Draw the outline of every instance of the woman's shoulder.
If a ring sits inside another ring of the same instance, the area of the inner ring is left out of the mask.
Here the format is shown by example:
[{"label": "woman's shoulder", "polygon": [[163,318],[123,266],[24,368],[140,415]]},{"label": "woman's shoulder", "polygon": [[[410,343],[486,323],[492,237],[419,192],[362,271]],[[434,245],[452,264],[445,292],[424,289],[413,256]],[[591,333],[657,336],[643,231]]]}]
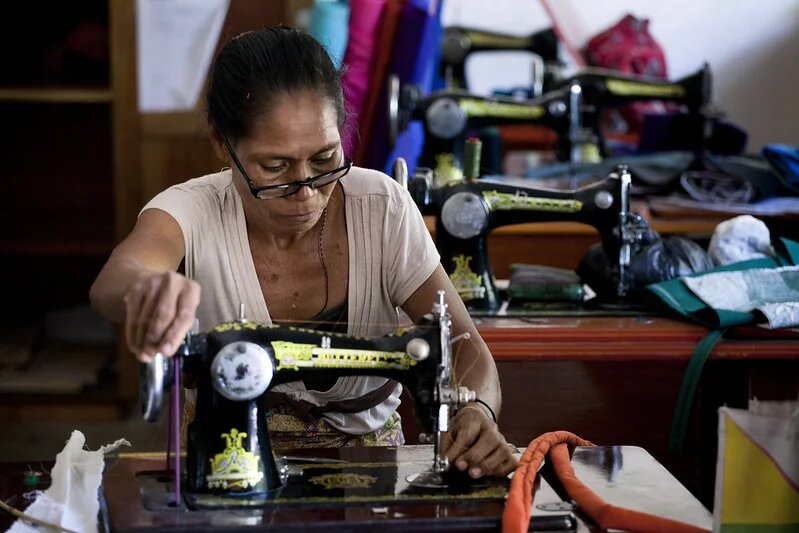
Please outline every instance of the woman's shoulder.
[{"label": "woman's shoulder", "polygon": [[174,215],[198,209],[203,212],[207,212],[222,209],[224,205],[233,205],[225,200],[231,196],[233,187],[229,170],[219,172],[199,177],[171,186],[155,196],[144,207],[142,211],[152,208],[157,208]]},{"label": "woman's shoulder", "polygon": [[342,180],[346,196],[354,198],[370,196],[382,196],[397,204],[403,203],[405,198],[405,191],[397,182],[387,175],[382,172],[376,170],[353,166],[350,172]]},{"label": "woman's shoulder", "polygon": [[168,190],[176,190],[197,195],[220,196],[227,194],[232,187],[231,171],[226,169],[221,171],[195,178],[189,180],[172,186]]}]

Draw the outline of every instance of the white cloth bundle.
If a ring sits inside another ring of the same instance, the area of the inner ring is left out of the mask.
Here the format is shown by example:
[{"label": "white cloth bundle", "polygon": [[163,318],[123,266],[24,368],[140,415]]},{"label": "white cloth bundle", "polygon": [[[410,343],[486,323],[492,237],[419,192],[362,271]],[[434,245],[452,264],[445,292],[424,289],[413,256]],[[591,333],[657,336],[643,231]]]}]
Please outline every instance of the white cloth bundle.
[{"label": "white cloth bundle", "polygon": [[[64,448],[57,456],[55,464],[51,472],[51,485],[25,510],[25,514],[54,525],[77,532],[98,532],[97,520],[99,508],[98,492],[102,478],[104,463],[104,454],[111,452],[123,445],[130,446],[128,440],[120,439],[95,451],[84,449],[85,437],[81,431],[74,430]],[[42,527],[36,527],[20,518],[11,527],[7,533],[37,533],[42,531]]]}]

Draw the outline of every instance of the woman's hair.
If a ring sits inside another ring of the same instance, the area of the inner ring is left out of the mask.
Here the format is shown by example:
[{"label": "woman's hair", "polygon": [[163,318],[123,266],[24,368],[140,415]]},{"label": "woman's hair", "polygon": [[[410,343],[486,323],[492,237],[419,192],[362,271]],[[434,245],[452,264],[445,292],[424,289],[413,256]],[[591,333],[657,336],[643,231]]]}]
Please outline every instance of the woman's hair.
[{"label": "woman's hair", "polygon": [[344,102],[340,73],[335,67],[324,47],[307,33],[287,27],[280,26],[247,32],[235,37],[222,48],[214,61],[209,79],[207,91],[207,115],[209,123],[219,132],[230,139],[240,139],[252,133],[254,118],[269,111],[275,99],[283,94],[307,90],[317,90],[321,96],[329,99],[336,111],[339,130],[343,127],[345,119]]}]

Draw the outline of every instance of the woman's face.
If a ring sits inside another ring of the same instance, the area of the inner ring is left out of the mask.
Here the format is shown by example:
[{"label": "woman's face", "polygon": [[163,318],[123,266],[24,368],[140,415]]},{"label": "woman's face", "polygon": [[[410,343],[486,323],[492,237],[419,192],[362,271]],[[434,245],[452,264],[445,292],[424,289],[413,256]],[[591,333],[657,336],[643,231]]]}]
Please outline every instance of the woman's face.
[{"label": "woman's face", "polygon": [[[342,166],[344,159],[334,106],[317,92],[311,90],[294,93],[285,93],[276,99],[270,111],[255,118],[251,135],[238,141],[232,147],[248,175],[256,187],[299,181],[325,173]],[[245,180],[238,170],[231,164],[235,185],[248,213],[257,216],[277,232],[286,233],[301,233],[313,227],[321,216],[337,183],[314,189],[302,186],[298,192],[289,196],[266,200],[253,197]]]}]

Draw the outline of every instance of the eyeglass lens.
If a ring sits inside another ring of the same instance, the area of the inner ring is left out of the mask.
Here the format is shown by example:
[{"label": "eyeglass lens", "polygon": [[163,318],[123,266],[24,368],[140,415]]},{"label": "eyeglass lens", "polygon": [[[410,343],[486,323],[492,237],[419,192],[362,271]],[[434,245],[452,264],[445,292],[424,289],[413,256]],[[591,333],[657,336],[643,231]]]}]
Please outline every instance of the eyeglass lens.
[{"label": "eyeglass lens", "polygon": [[[301,185],[294,183],[284,188],[274,189],[267,189],[258,191],[258,198],[263,199],[270,199],[292,195],[298,191]],[[312,180],[306,185],[314,189],[322,187],[334,182],[344,176],[350,168],[346,167]]]}]

